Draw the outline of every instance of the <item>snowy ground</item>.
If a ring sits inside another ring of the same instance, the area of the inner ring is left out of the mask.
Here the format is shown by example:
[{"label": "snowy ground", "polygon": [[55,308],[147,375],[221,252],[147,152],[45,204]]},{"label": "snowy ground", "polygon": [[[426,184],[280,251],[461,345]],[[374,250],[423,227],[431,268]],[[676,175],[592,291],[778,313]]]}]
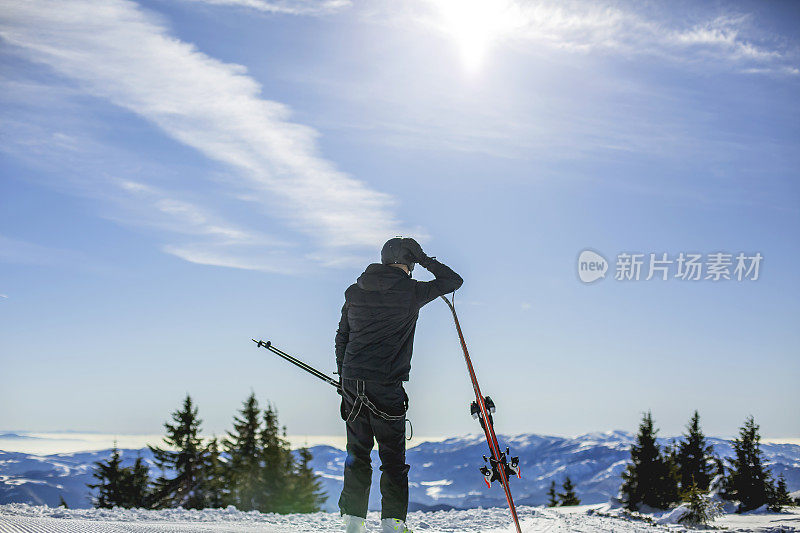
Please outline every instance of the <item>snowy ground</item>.
[{"label": "snowy ground", "polygon": [[[69,510],[22,504],[0,505],[0,533],[173,533],[264,532],[277,533],[300,532],[338,532],[342,530],[339,514],[319,513],[304,515],[279,515],[240,512],[232,508],[200,511],[172,510],[155,511],[114,509],[110,510],[85,509]],[[687,531],[684,527],[672,524],[658,525],[606,515],[615,512],[602,505],[547,509],[521,506],[519,512],[524,532],[570,533],[608,532],[629,533],[644,531]],[[416,512],[409,515],[409,525],[416,531],[422,533],[505,533],[513,531],[506,508],[493,508],[456,511]],[[776,532],[800,532],[800,509],[790,513],[778,514],[728,515],[716,521],[715,527],[729,531]],[[370,514],[368,521],[369,531],[378,531],[379,514]]]}]

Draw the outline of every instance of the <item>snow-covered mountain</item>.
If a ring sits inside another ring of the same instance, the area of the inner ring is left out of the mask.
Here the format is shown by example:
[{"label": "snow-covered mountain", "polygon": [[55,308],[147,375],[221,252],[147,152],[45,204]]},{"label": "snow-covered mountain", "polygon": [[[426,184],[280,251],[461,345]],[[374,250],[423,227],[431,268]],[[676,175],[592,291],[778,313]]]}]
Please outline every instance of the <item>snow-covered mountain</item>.
[{"label": "snow-covered mountain", "polygon": [[[528,434],[511,437],[499,437],[500,442],[511,447],[512,454],[520,457],[523,479],[512,479],[512,487],[517,503],[537,506],[545,502],[547,489],[552,479],[560,484],[568,474],[575,483],[583,503],[603,503],[616,495],[621,481],[620,476],[629,458],[629,448],[635,437],[629,433],[615,431],[588,434],[572,438]],[[506,503],[498,486],[488,490],[478,469],[487,450],[482,436],[465,436],[437,442],[423,443],[407,451],[407,462],[412,465],[410,473],[410,497],[412,509],[463,508],[502,506]],[[109,457],[107,451],[41,456],[10,452],[0,452],[0,503],[20,502],[24,503],[56,505],[62,495],[70,507],[90,507],[90,493],[86,486],[91,480],[92,462]],[[328,496],[326,510],[334,511],[341,484],[345,452],[329,446],[316,446],[311,448],[314,457],[311,465],[321,477]],[[762,444],[768,465],[775,475],[784,474],[789,490],[800,490],[800,446],[789,444]],[[374,476],[370,508],[379,509],[379,460],[373,452]],[[131,464],[139,453],[147,460],[152,459],[149,450],[122,450],[124,464]],[[711,438],[717,454],[727,457],[733,453],[729,441]]]},{"label": "snow-covered mountain", "polygon": [[[43,456],[17,452],[8,452],[0,451],[0,503],[12,503],[17,502],[57,506],[62,496],[70,507],[79,508],[91,507],[91,492],[85,484],[95,482],[92,476],[93,465],[96,461],[107,460],[110,455],[110,450],[48,455]],[[152,455],[148,448],[140,450],[121,450],[124,466],[131,466],[139,453],[152,465]]]},{"label": "snow-covered mountain", "polygon": [[[552,479],[560,484],[568,475],[577,486],[577,492],[583,503],[602,503],[616,496],[621,482],[621,475],[630,457],[629,449],[636,437],[628,432],[614,431],[602,433],[591,433],[572,438],[527,434],[511,437],[499,436],[500,444],[510,446],[512,454],[520,457],[522,479],[512,479],[512,489],[517,503],[531,505],[546,503],[546,492]],[[504,495],[499,487],[487,488],[478,470],[488,449],[482,434],[448,439],[444,441],[423,443],[407,451],[407,462],[413,466],[409,474],[411,508],[424,510],[432,508],[465,508],[499,506],[505,505]],[[761,444],[769,467],[775,475],[784,474],[790,491],[800,488],[800,446],[789,444]],[[328,507],[333,510],[340,489],[344,455],[334,448],[320,446],[314,448],[314,469],[323,477],[329,496]],[[722,457],[730,457],[733,453],[730,442],[722,439],[708,438]],[[373,487],[378,487],[379,474],[377,453],[373,451]],[[380,508],[380,495],[378,490],[371,492],[370,508]],[[658,439],[662,445],[673,439]]]}]

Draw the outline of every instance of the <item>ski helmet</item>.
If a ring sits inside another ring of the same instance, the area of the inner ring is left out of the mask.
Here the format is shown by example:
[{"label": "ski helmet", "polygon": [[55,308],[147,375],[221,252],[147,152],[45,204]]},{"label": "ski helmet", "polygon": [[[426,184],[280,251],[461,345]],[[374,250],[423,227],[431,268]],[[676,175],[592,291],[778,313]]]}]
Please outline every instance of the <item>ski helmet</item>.
[{"label": "ski helmet", "polygon": [[381,262],[386,265],[391,264],[403,264],[407,266],[409,273],[413,271],[415,262],[412,254],[406,245],[406,241],[411,240],[400,237],[395,237],[387,241],[384,245],[381,251]]}]

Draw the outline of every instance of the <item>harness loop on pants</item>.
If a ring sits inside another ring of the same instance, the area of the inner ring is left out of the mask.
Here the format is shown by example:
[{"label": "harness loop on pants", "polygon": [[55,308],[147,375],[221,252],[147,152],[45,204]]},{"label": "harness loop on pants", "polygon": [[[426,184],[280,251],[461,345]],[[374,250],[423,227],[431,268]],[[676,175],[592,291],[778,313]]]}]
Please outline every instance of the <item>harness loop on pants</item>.
[{"label": "harness loop on pants", "polygon": [[362,380],[355,380],[356,386],[356,394],[354,398],[350,396],[349,392],[342,386],[342,394],[347,396],[353,402],[353,406],[345,419],[348,422],[352,422],[360,413],[362,407],[366,407],[372,414],[386,421],[392,421],[403,420],[408,423],[411,428],[410,435],[406,440],[410,440],[413,435],[413,428],[409,419],[405,416],[408,409],[408,396],[404,393],[404,412],[399,415],[391,415],[379,409],[367,396],[365,390],[365,382]]}]

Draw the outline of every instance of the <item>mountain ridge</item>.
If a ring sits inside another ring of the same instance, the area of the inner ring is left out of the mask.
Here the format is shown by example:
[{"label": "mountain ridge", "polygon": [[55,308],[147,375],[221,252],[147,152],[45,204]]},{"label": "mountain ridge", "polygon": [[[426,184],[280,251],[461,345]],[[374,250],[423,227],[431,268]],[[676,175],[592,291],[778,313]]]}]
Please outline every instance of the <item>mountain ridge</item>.
[{"label": "mountain ridge", "polygon": [[[589,432],[575,437],[563,437],[530,433],[510,436],[498,435],[501,444],[510,446],[513,455],[519,455],[523,479],[512,479],[512,489],[519,504],[538,505],[545,503],[547,489],[552,479],[559,485],[568,474],[577,487],[577,493],[584,503],[602,503],[616,496],[635,436],[625,431]],[[503,506],[506,500],[498,488],[487,489],[478,470],[487,449],[482,435],[464,435],[443,440],[420,443],[407,451],[407,462],[412,466],[409,476],[411,509],[422,510]],[[92,481],[93,462],[107,459],[110,450],[55,454],[42,456],[17,452],[0,452],[0,503],[21,503],[57,505],[62,496],[70,507],[83,508],[91,506],[91,492],[85,484]],[[328,497],[324,510],[334,511],[341,486],[345,452],[332,446],[318,445],[309,448],[314,457],[310,465],[320,477]],[[784,474],[790,491],[800,489],[800,445],[762,443],[767,465],[775,475]],[[373,450],[373,486],[369,507],[376,510],[380,506],[378,457]],[[152,456],[147,448],[121,450],[123,464],[130,466],[139,454],[152,466]],[[730,440],[708,437],[709,442],[722,457],[730,457],[733,452]],[[659,444],[665,445],[681,437],[659,438]]]}]

